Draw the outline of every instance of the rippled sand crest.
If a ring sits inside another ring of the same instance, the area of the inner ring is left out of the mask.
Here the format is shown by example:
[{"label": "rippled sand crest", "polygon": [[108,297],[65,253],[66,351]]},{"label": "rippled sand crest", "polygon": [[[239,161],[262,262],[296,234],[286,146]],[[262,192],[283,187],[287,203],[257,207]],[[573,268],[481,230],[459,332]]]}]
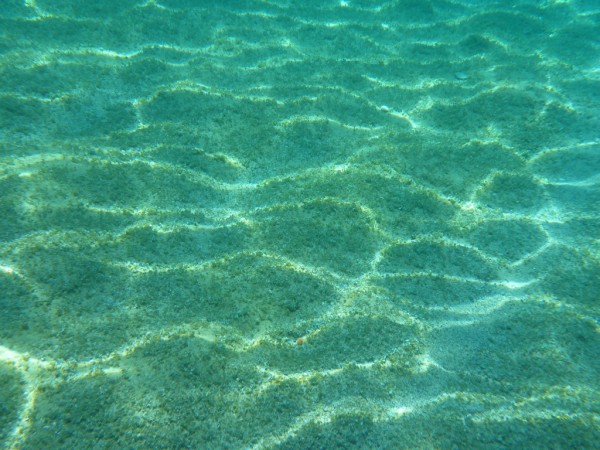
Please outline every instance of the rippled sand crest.
[{"label": "rippled sand crest", "polygon": [[101,1],[5,0],[0,13],[0,440],[8,449],[73,448],[593,448],[600,440],[600,65],[600,7],[592,0],[534,2],[416,1],[241,1],[139,0]]}]

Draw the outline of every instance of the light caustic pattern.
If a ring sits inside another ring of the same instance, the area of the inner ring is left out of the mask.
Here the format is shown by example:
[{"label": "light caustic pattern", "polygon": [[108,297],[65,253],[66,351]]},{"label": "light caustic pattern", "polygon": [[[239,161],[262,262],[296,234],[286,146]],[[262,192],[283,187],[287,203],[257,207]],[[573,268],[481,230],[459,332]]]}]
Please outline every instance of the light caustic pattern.
[{"label": "light caustic pattern", "polygon": [[599,442],[600,145],[598,39],[599,10],[593,1],[487,2],[484,11],[473,2],[439,1],[226,1],[209,7],[183,0],[97,2],[10,0],[2,6],[0,53],[0,437],[7,448],[478,448],[589,448]]}]

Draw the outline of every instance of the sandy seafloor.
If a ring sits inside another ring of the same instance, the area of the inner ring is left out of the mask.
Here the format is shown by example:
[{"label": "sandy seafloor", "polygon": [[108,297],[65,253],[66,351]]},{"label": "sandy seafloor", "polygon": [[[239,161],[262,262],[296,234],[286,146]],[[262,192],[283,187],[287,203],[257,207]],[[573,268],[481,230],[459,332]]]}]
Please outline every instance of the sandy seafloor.
[{"label": "sandy seafloor", "polygon": [[0,442],[8,449],[325,449],[600,448],[600,4],[595,0],[501,1],[436,0],[346,1],[37,0],[2,0],[0,16]]}]

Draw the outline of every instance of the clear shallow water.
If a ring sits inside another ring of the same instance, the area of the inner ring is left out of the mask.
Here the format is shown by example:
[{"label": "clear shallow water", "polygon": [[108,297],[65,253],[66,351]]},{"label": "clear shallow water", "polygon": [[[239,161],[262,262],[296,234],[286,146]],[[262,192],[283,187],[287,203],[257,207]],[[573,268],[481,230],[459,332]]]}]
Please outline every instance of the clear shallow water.
[{"label": "clear shallow water", "polygon": [[175,0],[110,2],[7,0],[0,11],[0,436],[6,448],[593,448],[599,440],[600,380],[600,113],[599,9],[595,1],[501,2],[392,1],[306,2],[287,1],[209,2]]}]

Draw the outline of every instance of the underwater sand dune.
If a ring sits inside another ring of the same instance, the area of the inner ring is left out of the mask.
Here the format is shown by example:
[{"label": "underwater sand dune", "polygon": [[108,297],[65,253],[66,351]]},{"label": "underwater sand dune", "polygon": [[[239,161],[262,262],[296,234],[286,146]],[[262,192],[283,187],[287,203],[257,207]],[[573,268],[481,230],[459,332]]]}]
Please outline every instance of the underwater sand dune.
[{"label": "underwater sand dune", "polygon": [[594,448],[599,440],[600,380],[600,178],[598,39],[600,11],[593,1],[550,2],[360,1],[221,1],[217,7],[189,0],[107,1],[14,1],[2,6],[0,47],[0,439],[4,448],[370,448]]}]

